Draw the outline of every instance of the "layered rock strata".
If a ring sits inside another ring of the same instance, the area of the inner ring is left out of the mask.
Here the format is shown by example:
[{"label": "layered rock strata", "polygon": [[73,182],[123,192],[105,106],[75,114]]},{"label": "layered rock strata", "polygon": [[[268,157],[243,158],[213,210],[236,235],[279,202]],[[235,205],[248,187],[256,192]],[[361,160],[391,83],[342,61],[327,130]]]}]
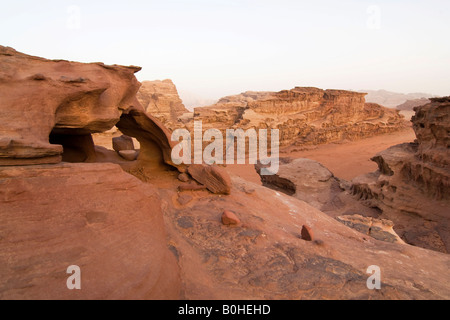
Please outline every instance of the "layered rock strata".
[{"label": "layered rock strata", "polygon": [[372,158],[379,166],[379,171],[355,178],[352,182],[353,193],[359,198],[365,201],[371,206],[378,207],[388,219],[400,222],[403,226],[396,229],[406,242],[445,252],[450,251],[450,219],[449,215],[450,201],[450,97],[432,98],[430,103],[414,109],[416,113],[412,119],[413,125],[417,138],[416,142],[398,145],[381,152]]},{"label": "layered rock strata", "polygon": [[297,87],[291,90],[285,90],[278,92],[246,92],[239,95],[222,98],[217,104],[208,107],[196,108],[194,114],[194,120],[201,120],[203,124],[203,129],[216,128],[220,130],[233,129],[280,129],[280,147],[322,144],[346,139],[353,140],[399,130],[406,126],[404,119],[397,111],[385,108],[379,105],[365,102],[363,93],[340,90],[325,90],[314,88]]}]

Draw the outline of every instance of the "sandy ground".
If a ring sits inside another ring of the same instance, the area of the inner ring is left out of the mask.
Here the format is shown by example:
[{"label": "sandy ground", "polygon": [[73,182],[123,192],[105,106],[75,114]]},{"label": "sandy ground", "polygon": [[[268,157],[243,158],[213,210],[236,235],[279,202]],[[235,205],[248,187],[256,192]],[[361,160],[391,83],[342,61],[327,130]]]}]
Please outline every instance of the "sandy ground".
[{"label": "sandy ground", "polygon": [[[349,181],[359,175],[375,171],[378,167],[374,162],[370,160],[375,154],[392,146],[407,142],[411,142],[415,140],[415,134],[411,127],[402,131],[394,133],[382,135],[360,140],[322,145],[311,147],[307,150],[288,153],[280,153],[280,157],[307,158],[318,161],[328,168],[335,176]],[[252,165],[228,165],[228,170],[244,179],[261,184],[259,177]]]}]

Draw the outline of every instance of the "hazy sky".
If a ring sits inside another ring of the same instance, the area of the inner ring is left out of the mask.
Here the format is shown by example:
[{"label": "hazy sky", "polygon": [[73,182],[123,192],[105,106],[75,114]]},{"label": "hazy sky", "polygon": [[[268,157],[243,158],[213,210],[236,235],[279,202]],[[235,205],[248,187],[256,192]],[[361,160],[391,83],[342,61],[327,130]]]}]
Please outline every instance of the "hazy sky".
[{"label": "hazy sky", "polygon": [[270,0],[209,0],[175,1],[171,0],[71,1],[0,1],[0,44],[12,47],[19,51],[47,58],[91,62],[100,61],[110,64],[137,65],[144,69],[137,74],[138,80],[172,79],[180,91],[188,91],[205,98],[216,98],[249,90],[279,90],[302,86],[347,89],[384,89],[406,93],[419,91],[439,95],[450,95],[450,0],[333,1],[319,0],[302,1]]}]

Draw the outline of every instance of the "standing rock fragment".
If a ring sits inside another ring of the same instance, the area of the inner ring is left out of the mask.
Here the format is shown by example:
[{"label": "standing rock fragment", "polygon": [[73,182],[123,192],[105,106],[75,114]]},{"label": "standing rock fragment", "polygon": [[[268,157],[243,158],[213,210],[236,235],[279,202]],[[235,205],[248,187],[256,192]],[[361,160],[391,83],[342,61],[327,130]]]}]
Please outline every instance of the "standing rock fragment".
[{"label": "standing rock fragment", "polygon": [[226,211],[223,212],[221,220],[224,225],[236,225],[240,224],[240,221],[238,217],[231,211],[226,210]]},{"label": "standing rock fragment", "polygon": [[306,241],[312,241],[314,237],[313,238],[313,233],[311,228],[309,226],[305,225],[303,225],[301,232],[301,239],[302,239]]}]

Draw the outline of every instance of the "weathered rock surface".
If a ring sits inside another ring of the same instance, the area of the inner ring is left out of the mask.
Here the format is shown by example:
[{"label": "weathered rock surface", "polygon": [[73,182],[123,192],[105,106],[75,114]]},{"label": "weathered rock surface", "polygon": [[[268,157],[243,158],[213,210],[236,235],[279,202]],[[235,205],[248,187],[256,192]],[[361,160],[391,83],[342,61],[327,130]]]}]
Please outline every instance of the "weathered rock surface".
[{"label": "weathered rock surface", "polygon": [[179,119],[183,114],[190,113],[183,104],[178,94],[176,87],[171,80],[167,79],[162,81],[158,80],[152,81],[143,81],[141,86],[136,96],[139,101],[144,108],[146,112],[152,115],[163,123],[167,127],[173,130],[175,128],[179,126]]},{"label": "weathered rock surface", "polygon": [[337,217],[336,219],[346,225],[360,232],[368,235],[378,240],[390,242],[395,243],[399,243],[404,244],[404,241],[397,235],[393,229],[394,225],[392,221],[384,219],[378,219],[370,217],[364,217],[360,215],[346,215]]},{"label": "weathered rock surface", "polygon": [[108,130],[118,121],[123,110],[130,108],[136,100],[135,95],[139,87],[139,83],[133,74],[141,69],[137,67],[109,66],[99,63],[86,64],[59,60],[48,60],[19,53],[11,48],[0,46],[0,90],[1,102],[0,125],[2,129],[0,133],[0,165],[9,165],[60,162],[63,149],[60,145],[49,144],[49,135],[83,135]]},{"label": "weathered rock surface", "polygon": [[223,169],[217,166],[205,165],[201,165],[193,164],[188,167],[188,172],[192,177],[194,179],[205,186],[207,189],[213,193],[220,194],[230,194],[231,188],[231,181],[229,176],[227,172]]},{"label": "weathered rock surface", "polygon": [[[0,299],[177,299],[180,295],[180,282],[178,266],[174,256],[168,249],[164,224],[160,207],[161,203],[155,188],[122,171],[117,164],[58,164],[21,167],[0,167]],[[81,267],[81,290],[67,290],[66,281],[70,275],[66,271],[71,264]]]},{"label": "weathered rock surface", "polygon": [[[264,185],[283,192],[304,201],[318,209],[322,209],[326,204],[330,202],[335,195],[342,192],[339,181],[330,171],[317,161],[303,158],[297,159],[281,159],[278,173],[274,175],[261,175],[261,180]],[[259,174],[261,166],[257,164],[257,171]]]},{"label": "weathered rock surface", "polygon": [[[348,227],[302,201],[268,188],[256,185],[236,177],[232,177],[232,192],[227,198],[212,194],[191,192],[192,200],[187,206],[179,207],[175,190],[169,188],[160,190],[161,199],[173,199],[164,206],[165,219],[170,241],[178,255],[182,274],[183,299],[433,299],[448,299],[450,292],[448,269],[450,257],[445,254],[407,245],[378,241]],[[367,290],[366,282],[370,274],[366,273],[368,267],[373,264],[378,265],[382,273],[382,290]],[[223,225],[219,217],[226,210],[238,213],[241,224],[233,227]],[[301,240],[301,227],[306,224],[314,232],[313,241]],[[251,188],[256,191],[250,195],[241,190]]]},{"label": "weathered rock surface", "polygon": [[[364,234],[371,235],[368,231],[373,219],[379,216],[379,211],[372,208],[368,208],[353,197],[351,191],[351,185],[347,181],[338,179],[328,169],[318,162],[313,160],[301,158],[295,159],[285,158],[281,158],[279,170],[277,174],[271,176],[265,175],[261,175],[261,180],[264,186],[284,193],[301,200],[318,209],[341,222],[347,221],[341,217],[351,217],[363,214],[367,217],[365,223],[367,230],[362,230]],[[391,240],[388,236],[383,238],[378,235],[377,239],[382,240]],[[260,175],[261,164],[257,164],[256,169]],[[352,227],[351,223],[344,223],[348,226]],[[355,228],[356,230],[361,231],[361,228]],[[385,227],[382,231],[388,231]],[[307,227],[304,232],[308,233]]]},{"label": "weathered rock surface", "polygon": [[380,208],[385,218],[393,221],[396,225],[396,231],[406,242],[420,246],[449,253],[450,247],[450,219],[449,215],[450,201],[450,138],[448,133],[450,129],[450,98],[432,98],[429,104],[415,108],[416,114],[412,120],[417,139],[416,143],[397,145],[379,153],[371,159],[379,165],[379,171],[355,178],[352,182],[352,191],[358,198],[363,200],[370,206]]}]

